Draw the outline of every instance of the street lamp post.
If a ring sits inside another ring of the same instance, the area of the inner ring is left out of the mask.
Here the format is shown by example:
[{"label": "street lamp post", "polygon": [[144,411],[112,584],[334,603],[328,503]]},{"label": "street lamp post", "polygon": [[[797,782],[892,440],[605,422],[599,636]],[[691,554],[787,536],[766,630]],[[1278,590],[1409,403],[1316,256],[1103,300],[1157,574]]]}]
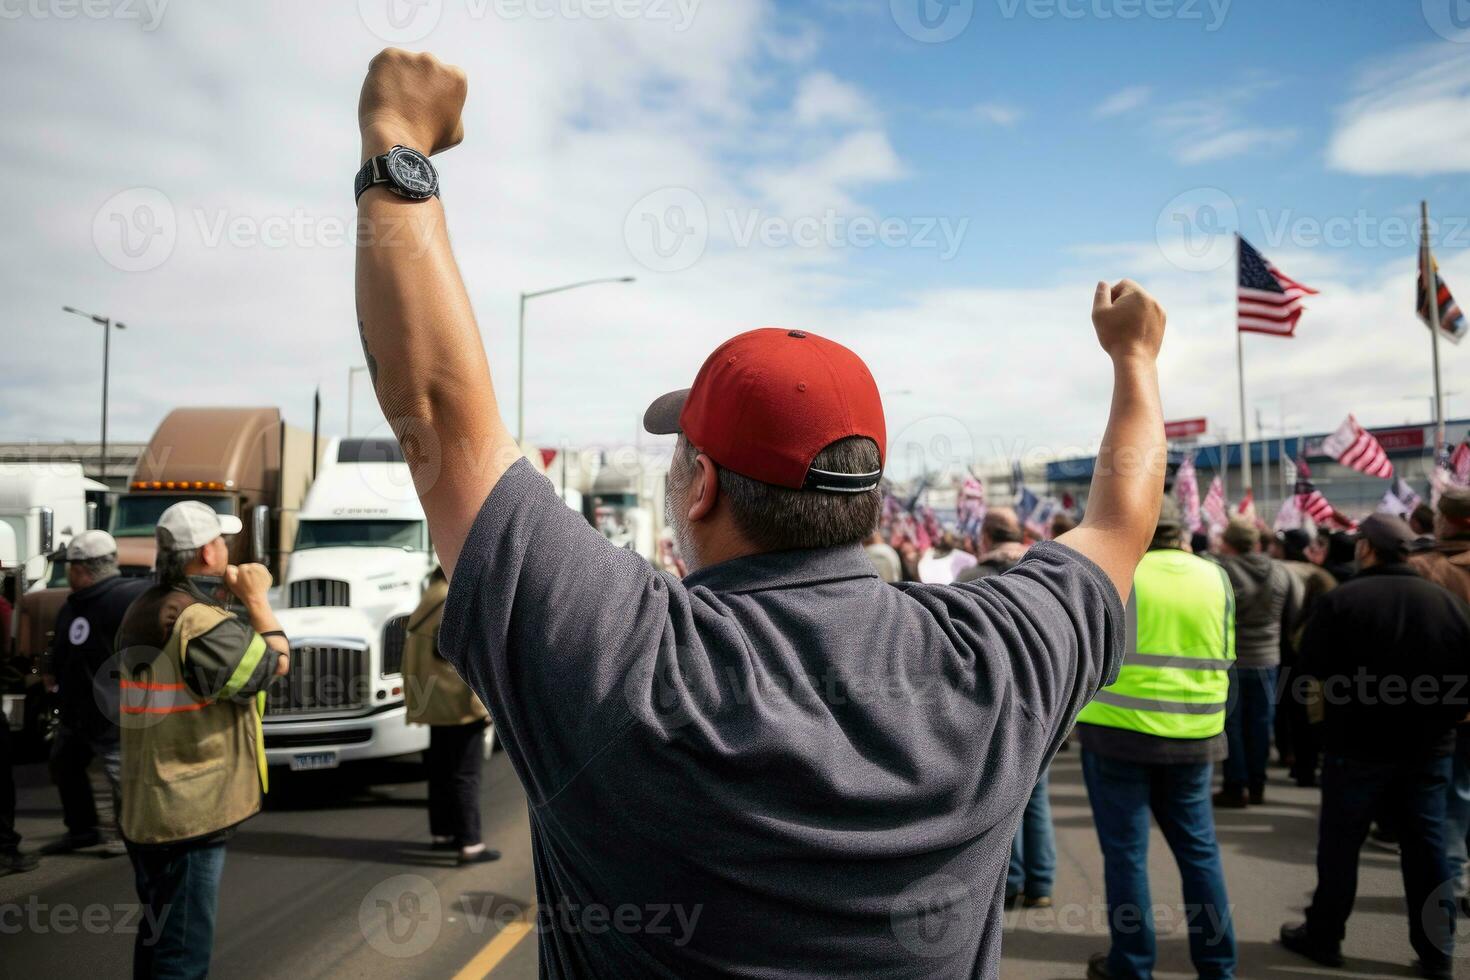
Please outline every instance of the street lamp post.
[{"label": "street lamp post", "polygon": [[120,330],[126,329],[125,324],[113,321],[110,317],[93,314],[68,306],[63,306],[64,312],[84,317],[103,327],[104,337],[104,366],[102,390],[100,469],[101,482],[106,483],[107,477],[108,423],[108,394],[110,370],[110,333],[113,328]]},{"label": "street lamp post", "polygon": [[612,283],[631,283],[636,281],[635,277],[609,277],[589,280],[532,292],[520,292],[519,297],[517,403],[517,423],[516,438],[518,446],[524,442],[524,379],[525,357],[525,316],[526,302],[531,299],[593,285]]}]

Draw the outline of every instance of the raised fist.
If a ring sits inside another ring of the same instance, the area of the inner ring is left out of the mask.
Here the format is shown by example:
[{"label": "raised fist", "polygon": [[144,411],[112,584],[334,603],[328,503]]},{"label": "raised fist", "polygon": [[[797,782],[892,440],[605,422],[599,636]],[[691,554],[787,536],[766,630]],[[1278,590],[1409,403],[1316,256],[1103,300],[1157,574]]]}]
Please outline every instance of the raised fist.
[{"label": "raised fist", "polygon": [[226,568],[225,583],[229,590],[244,603],[248,604],[254,601],[264,601],[272,584],[272,574],[263,564],[250,563],[237,566],[231,565]]},{"label": "raised fist", "polygon": [[467,92],[466,74],[457,67],[443,64],[434,55],[387,48],[372,59],[360,93],[359,120],[365,156],[383,152],[399,143],[429,155],[454,146],[463,140],[462,112]]},{"label": "raised fist", "polygon": [[1152,296],[1131,280],[1125,279],[1110,287],[1106,282],[1098,282],[1093,303],[1092,318],[1100,345],[1112,357],[1140,355],[1153,359],[1158,355],[1165,330],[1166,312]]}]

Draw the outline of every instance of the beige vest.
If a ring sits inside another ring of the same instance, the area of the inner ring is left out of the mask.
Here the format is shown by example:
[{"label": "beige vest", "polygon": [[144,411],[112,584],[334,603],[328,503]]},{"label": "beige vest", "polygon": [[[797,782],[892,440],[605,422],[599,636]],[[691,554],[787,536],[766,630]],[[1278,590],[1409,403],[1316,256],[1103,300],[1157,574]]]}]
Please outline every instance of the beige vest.
[{"label": "beige vest", "polygon": [[264,706],[264,692],[248,704],[200,699],[185,684],[183,670],[190,640],[209,631],[229,613],[203,602],[190,605],[181,613],[163,650],[134,647],[123,652],[120,698],[122,785],[121,831],[127,840],[143,845],[193,840],[236,825],[260,810],[266,770],[261,720]]},{"label": "beige vest", "polygon": [[403,663],[407,722],[441,726],[462,725],[486,719],[488,713],[478,698],[460,677],[452,666],[437,653],[437,636],[448,591],[448,583],[438,577],[426,590],[408,623]]}]

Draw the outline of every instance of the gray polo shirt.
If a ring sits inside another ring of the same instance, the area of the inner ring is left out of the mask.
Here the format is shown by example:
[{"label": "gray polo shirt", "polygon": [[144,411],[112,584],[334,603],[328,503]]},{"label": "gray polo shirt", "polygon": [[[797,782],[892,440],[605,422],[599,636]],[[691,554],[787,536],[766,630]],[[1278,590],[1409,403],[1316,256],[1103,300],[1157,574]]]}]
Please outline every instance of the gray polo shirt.
[{"label": "gray polo shirt", "polygon": [[549,483],[522,459],[495,486],[474,524],[454,574],[442,624],[441,649],[481,697],[528,796],[538,894],[541,972],[546,977],[997,977],[1000,960],[1002,889],[1011,841],[1033,786],[1079,709],[1118,670],[1124,646],[1124,613],[1115,588],[1097,566],[1063,545],[1039,544],[1009,573],[962,586],[884,585],[861,546],[755,555],[712,566],[680,580],[613,546],[559,500]]}]

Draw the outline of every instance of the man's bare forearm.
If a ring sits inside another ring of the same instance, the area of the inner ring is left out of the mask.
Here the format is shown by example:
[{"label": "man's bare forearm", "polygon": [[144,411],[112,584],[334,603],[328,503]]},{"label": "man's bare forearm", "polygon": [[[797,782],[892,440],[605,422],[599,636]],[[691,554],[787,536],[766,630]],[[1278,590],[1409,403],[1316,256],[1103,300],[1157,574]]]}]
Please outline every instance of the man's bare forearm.
[{"label": "man's bare forearm", "polygon": [[1099,450],[1082,525],[1058,539],[1093,559],[1111,579],[1123,599],[1130,593],[1134,570],[1153,538],[1168,464],[1156,365],[1166,315],[1154,300],[1134,284],[1125,280],[1113,288],[1100,283],[1094,305],[1094,320],[1102,345],[1112,359],[1114,386],[1109,418]]},{"label": "man's bare forearm", "polygon": [[[356,277],[358,328],[373,386],[383,413],[400,442],[427,515],[437,551],[447,573],[451,572],[482,500],[519,453],[501,419],[479,331],[448,238],[441,200],[408,200],[380,186],[368,189],[360,198]],[[424,97],[425,83],[445,85],[446,99],[453,99],[451,70],[426,56],[387,51],[373,61],[360,106],[363,161],[403,144],[427,154],[446,145],[445,126],[458,126],[458,106],[452,107],[453,117],[424,120],[420,116],[451,111]]]}]

